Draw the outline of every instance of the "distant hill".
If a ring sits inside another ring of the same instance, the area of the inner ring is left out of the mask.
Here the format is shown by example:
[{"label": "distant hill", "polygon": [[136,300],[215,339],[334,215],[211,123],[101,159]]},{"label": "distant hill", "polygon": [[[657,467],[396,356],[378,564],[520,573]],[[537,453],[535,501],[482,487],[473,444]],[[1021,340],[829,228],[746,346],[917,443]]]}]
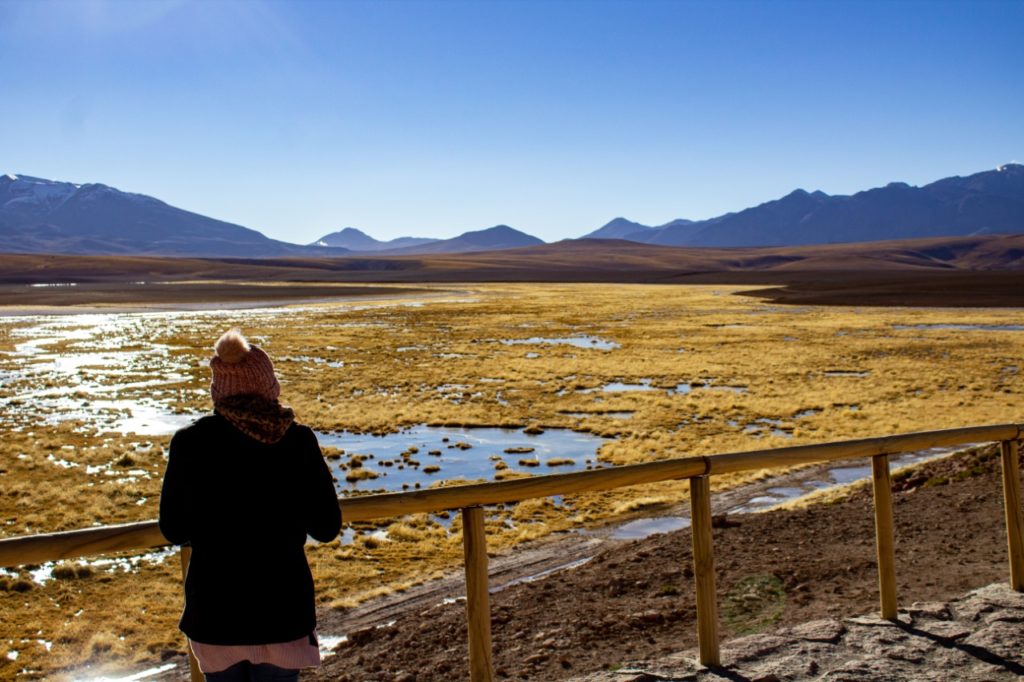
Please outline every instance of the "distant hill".
[{"label": "distant hill", "polygon": [[519,248],[544,244],[542,240],[505,225],[499,225],[482,230],[466,232],[454,238],[436,241],[426,244],[385,251],[386,255],[449,254],[482,251],[490,251]]},{"label": "distant hill", "polygon": [[338,247],[359,252],[371,252],[410,247],[420,246],[438,241],[432,238],[402,237],[387,241],[380,241],[355,228],[347,227],[342,230],[325,235],[309,246],[328,247]]},{"label": "distant hill", "polygon": [[670,228],[683,228],[688,225],[695,225],[694,221],[683,219],[676,219],[661,226],[649,226],[634,222],[622,217],[617,217],[600,228],[585,235],[580,239],[623,239],[644,242],[644,236]]},{"label": "distant hill", "polygon": [[[1024,287],[1019,286],[1024,268],[1024,236],[980,235],[867,243],[755,248],[688,248],[657,246],[621,240],[580,239],[498,251],[399,256],[186,259],[142,257],[0,254],[0,295],[21,302],[48,300],[82,302],[109,301],[110,282],[196,281],[215,280],[208,288],[208,296],[228,295],[215,282],[232,281],[322,284],[323,292],[305,286],[302,296],[327,297],[338,294],[333,283],[404,283],[529,282],[598,282],[680,284],[737,284],[745,293],[783,302],[802,304],[1024,307]],[[74,281],[80,285],[66,291],[46,292],[26,284]],[[253,288],[235,287],[231,296],[263,296]],[[115,295],[124,295],[120,287],[113,289]],[[144,286],[137,293],[145,300]]]},{"label": "distant hill", "polygon": [[[622,217],[616,217],[600,228],[585,235],[580,239],[622,239],[634,234],[639,236],[643,233],[648,232],[654,229],[653,227],[634,222]],[[634,241],[644,241],[638,238]]]},{"label": "distant hill", "polygon": [[704,223],[685,219],[678,219],[639,234],[633,233],[626,235],[624,239],[649,243],[663,243],[657,241],[662,235],[671,234],[677,241],[686,242],[706,227]]},{"label": "distant hill", "polygon": [[1011,234],[1024,232],[1024,165],[1008,164],[997,169],[968,176],[946,178],[921,187],[896,183],[846,196],[796,190],[784,197],[750,208],[703,221],[676,223],[623,235],[628,240],[661,245],[715,247],[761,246],[788,246],[998,233]]},{"label": "distant hill", "polygon": [[446,240],[406,237],[384,242],[377,240],[355,228],[347,228],[325,236],[311,245],[298,245],[268,238],[258,231],[173,207],[153,197],[121,191],[103,184],[81,184],[8,174],[0,177],[0,251],[11,253],[45,253],[91,255],[146,255],[192,257],[285,258],[345,256],[352,253],[402,255],[456,253],[507,249],[543,244],[541,240],[505,225],[469,232]]},{"label": "distant hill", "polygon": [[[150,196],[125,192],[99,183],[78,184],[7,174],[0,177],[0,249],[7,252],[24,252],[80,254],[143,254],[167,256],[197,256],[210,257],[233,256],[264,257],[326,255],[323,249],[317,250],[271,239],[257,231],[176,208]],[[332,255],[345,255],[347,249],[330,249]]]}]

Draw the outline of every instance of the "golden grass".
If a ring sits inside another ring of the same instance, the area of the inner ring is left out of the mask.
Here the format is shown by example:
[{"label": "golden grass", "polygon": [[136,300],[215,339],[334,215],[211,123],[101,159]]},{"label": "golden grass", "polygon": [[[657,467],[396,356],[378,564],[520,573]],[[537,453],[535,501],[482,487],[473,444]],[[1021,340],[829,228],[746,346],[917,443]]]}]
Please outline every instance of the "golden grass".
[{"label": "golden grass", "polygon": [[675,500],[665,496],[659,496],[655,497],[640,497],[617,504],[613,510],[613,514],[618,515],[649,509],[671,505]]},{"label": "golden grass", "polygon": [[[743,288],[726,286],[550,285],[462,285],[457,293],[433,286],[437,296],[272,312],[235,311],[227,317],[198,314],[134,317],[82,339],[68,334],[42,349],[72,353],[130,349],[140,353],[126,374],[135,385],[106,396],[91,390],[68,393],[87,418],[49,423],[54,414],[37,392],[63,390],[69,381],[37,357],[0,355],[0,372],[33,372],[0,383],[8,429],[0,443],[0,537],[155,518],[168,437],[121,435],[96,424],[112,416],[102,401],[155,402],[174,413],[208,410],[208,347],[224,328],[238,325],[273,356],[287,402],[315,429],[384,433],[423,423],[583,429],[608,437],[595,460],[610,465],[984,423],[1024,421],[1024,333],[971,332],[914,326],[938,323],[1018,324],[1016,310],[778,307],[736,295]],[[157,661],[162,650],[184,646],[175,626],[180,606],[180,575],[175,558],[128,573],[69,575],[21,593],[13,587],[29,578],[25,568],[0,576],[0,640],[41,639],[54,642],[51,654],[30,642],[20,646],[17,663],[0,657],[0,679],[24,668],[45,671],[104,659]],[[455,514],[449,531],[426,518],[363,523],[354,543],[312,545],[308,553],[323,604],[344,608],[450,570],[461,563],[460,519]],[[504,506],[488,524],[488,548],[496,553],[581,523],[602,523],[648,506],[677,504],[689,498],[686,481],[670,482],[568,497],[563,507],[540,499]],[[592,335],[619,345],[610,351],[564,345],[505,345],[501,340]],[[0,318],[0,350],[10,350],[33,335],[37,322]],[[657,390],[604,393],[603,384],[643,380]],[[364,475],[380,462],[328,452],[352,464],[343,474]],[[750,472],[712,480],[715,491],[771,474]],[[111,387],[126,380],[94,366],[83,374]],[[496,466],[497,479],[528,475]],[[95,324],[84,320],[70,323],[77,333]]]}]

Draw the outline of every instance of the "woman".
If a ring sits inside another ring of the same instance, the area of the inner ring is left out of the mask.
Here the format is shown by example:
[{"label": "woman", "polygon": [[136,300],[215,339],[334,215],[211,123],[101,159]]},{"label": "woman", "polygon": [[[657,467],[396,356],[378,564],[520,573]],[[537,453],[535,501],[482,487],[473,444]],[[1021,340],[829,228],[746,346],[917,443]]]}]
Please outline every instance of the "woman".
[{"label": "woman", "polygon": [[210,365],[213,373],[211,389],[215,412],[178,431],[172,438],[160,503],[159,529],[171,543],[192,546],[192,555],[185,582],[185,605],[180,625],[208,681],[298,680],[298,668],[319,666],[313,580],[303,549],[308,535],[324,543],[338,536],[342,519],[332,479],[312,430],[295,422],[294,412],[278,402],[280,388],[267,353],[246,340],[238,330],[231,330],[218,339]]}]

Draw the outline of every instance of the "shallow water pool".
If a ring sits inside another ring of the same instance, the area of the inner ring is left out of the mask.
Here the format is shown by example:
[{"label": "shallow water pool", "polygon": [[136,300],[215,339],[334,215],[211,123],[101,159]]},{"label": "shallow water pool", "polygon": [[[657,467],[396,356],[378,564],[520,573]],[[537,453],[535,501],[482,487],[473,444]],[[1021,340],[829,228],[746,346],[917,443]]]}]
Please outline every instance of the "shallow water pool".
[{"label": "shallow water pool", "polygon": [[[338,482],[336,486],[340,493],[358,490],[396,491],[428,487],[439,481],[452,479],[491,480],[501,471],[524,472],[543,474],[577,471],[596,466],[597,452],[606,439],[591,434],[564,429],[549,429],[539,434],[527,434],[521,429],[421,426],[382,436],[338,432],[317,434],[321,446],[345,450],[341,458],[327,462]],[[352,481],[346,480],[353,470],[354,455],[366,456],[357,468],[373,472],[378,477]]]}]

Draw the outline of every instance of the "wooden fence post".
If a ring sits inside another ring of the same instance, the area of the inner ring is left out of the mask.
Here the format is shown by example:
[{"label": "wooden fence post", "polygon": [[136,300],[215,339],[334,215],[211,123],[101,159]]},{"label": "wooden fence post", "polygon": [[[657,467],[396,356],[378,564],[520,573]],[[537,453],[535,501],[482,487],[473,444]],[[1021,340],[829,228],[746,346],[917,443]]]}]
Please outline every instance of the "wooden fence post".
[{"label": "wooden fence post", "polygon": [[881,612],[881,617],[888,620],[895,620],[897,616],[897,602],[895,572],[893,515],[890,468],[887,454],[872,456],[874,512]]},{"label": "wooden fence post", "polygon": [[698,640],[700,661],[705,666],[720,666],[719,634],[718,629],[718,612],[714,572],[709,477],[701,476],[690,479],[691,507],[691,523],[696,596]]},{"label": "wooden fence post", "polygon": [[488,563],[483,508],[476,506],[461,509],[462,515],[466,581],[468,644],[471,682],[491,682],[493,678],[493,671],[488,582]]},{"label": "wooden fence post", "polygon": [[1022,512],[1020,485],[1019,446],[1017,441],[1002,441],[1001,446],[1002,477],[1010,570],[1010,587],[1016,591],[1024,593],[1024,512]]},{"label": "wooden fence post", "polygon": [[[190,670],[190,676],[191,682],[204,682],[205,676],[200,670],[198,663],[189,645],[187,647],[188,658]],[[191,547],[185,546],[180,547],[180,557],[181,561],[183,582],[187,575],[192,551]]]}]

